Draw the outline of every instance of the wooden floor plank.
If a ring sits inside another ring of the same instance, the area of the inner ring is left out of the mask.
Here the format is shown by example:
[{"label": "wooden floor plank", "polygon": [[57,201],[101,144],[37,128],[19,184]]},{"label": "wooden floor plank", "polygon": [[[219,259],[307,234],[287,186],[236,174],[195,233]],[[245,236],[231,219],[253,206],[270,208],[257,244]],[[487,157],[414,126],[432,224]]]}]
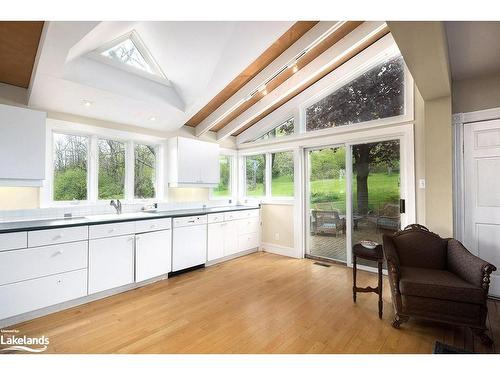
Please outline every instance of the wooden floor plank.
[{"label": "wooden floor plank", "polygon": [[[50,340],[48,351],[52,353],[431,353],[436,340],[478,352],[490,352],[494,349],[482,347],[476,338],[462,328],[437,323],[411,320],[397,331],[390,325],[393,313],[388,280],[384,278],[383,292],[384,314],[382,319],[378,318],[377,295],[370,293],[359,294],[355,304],[352,300],[352,270],[342,265],[322,267],[307,259],[294,259],[266,253],[256,253],[220,264],[191,272],[113,296],[10,327],[18,329],[21,334],[34,336],[45,334]],[[500,310],[496,301],[489,301],[491,335],[500,341]],[[377,285],[377,275],[358,270],[358,286]]]}]

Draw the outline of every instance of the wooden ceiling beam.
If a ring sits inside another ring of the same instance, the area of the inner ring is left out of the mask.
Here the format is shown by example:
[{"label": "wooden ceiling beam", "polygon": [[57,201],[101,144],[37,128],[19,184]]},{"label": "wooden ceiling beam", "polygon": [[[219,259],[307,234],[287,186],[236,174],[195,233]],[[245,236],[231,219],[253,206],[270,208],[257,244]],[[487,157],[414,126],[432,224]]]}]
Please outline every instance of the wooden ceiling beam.
[{"label": "wooden ceiling beam", "polygon": [[213,119],[218,117],[222,113],[227,112],[228,104],[234,95],[245,87],[264,71],[269,71],[268,67],[279,57],[288,51],[292,45],[293,45],[313,28],[319,21],[300,21],[297,22],[240,74],[220,92],[206,105],[187,122],[186,125],[195,126],[197,136],[201,135],[210,129],[213,124]]},{"label": "wooden ceiling beam", "polygon": [[44,23],[43,21],[0,21],[0,82],[24,88],[28,88]]},{"label": "wooden ceiling beam", "polygon": [[298,21],[289,29],[275,42],[267,49],[241,73],[235,78],[207,104],[192,117],[188,121],[185,125],[192,126],[198,126],[204,119],[218,108],[274,60],[284,52],[307,32],[319,22],[317,21]]},{"label": "wooden ceiling beam", "polygon": [[385,22],[373,22],[364,22],[339,40],[314,59],[271,92],[264,96],[260,96],[259,100],[241,112],[228,123],[217,131],[217,139],[222,140],[230,136],[239,134],[246,129],[254,124],[313,84],[388,33],[389,31]]}]

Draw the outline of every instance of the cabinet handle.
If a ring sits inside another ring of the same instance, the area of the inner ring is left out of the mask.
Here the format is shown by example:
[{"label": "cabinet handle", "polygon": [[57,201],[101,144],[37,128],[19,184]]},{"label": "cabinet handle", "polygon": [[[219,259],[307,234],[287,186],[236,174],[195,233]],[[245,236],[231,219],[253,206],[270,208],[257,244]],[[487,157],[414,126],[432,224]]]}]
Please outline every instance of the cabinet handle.
[{"label": "cabinet handle", "polygon": [[63,237],[63,235],[61,234],[56,235],[53,239],[53,240],[62,239]]},{"label": "cabinet handle", "polygon": [[63,250],[59,250],[57,251],[56,251],[54,255],[58,256],[56,255],[62,255],[63,254]]},{"label": "cabinet handle", "polygon": [[108,233],[111,233],[115,231],[115,230],[116,229],[112,228],[108,230]]}]

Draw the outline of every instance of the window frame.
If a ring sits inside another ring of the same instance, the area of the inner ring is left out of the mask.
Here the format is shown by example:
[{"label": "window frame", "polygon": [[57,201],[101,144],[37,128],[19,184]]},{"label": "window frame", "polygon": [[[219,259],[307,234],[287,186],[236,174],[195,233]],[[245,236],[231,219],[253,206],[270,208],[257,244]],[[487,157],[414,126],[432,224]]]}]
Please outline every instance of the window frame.
[{"label": "window frame", "polygon": [[215,196],[213,192],[213,186],[209,190],[209,201],[223,201],[227,200],[232,202],[231,203],[236,201],[237,194],[238,190],[238,181],[237,177],[238,173],[237,150],[228,149],[220,148],[219,156],[228,156],[230,163],[230,170],[229,183],[230,195],[221,197],[222,196]]},{"label": "window frame", "polygon": [[[240,185],[240,200],[246,203],[250,201],[258,201],[262,203],[275,203],[292,204],[295,202],[297,193],[296,188],[295,189],[298,170],[297,169],[298,162],[297,157],[297,149],[291,146],[280,148],[274,148],[257,150],[249,152],[240,152],[238,156],[239,160],[239,169],[241,172]],[[278,153],[281,152],[291,152],[293,156],[294,174],[294,180],[293,184],[294,188],[294,196],[272,196],[272,177],[271,154]],[[265,159],[265,169],[264,173],[265,179],[264,183],[265,187],[265,194],[261,196],[250,196],[246,194],[247,190],[246,181],[246,156],[264,155]]]},{"label": "window frame", "polygon": [[[40,207],[42,208],[109,204],[109,200],[98,199],[98,175],[99,171],[98,150],[98,139],[103,139],[123,142],[125,146],[125,184],[124,197],[121,201],[125,204],[151,203],[165,200],[163,195],[165,186],[163,168],[164,170],[164,138],[92,126],[83,124],[51,119],[47,119],[46,136],[46,170],[50,176],[44,182],[40,194]],[[53,197],[54,188],[53,145],[54,133],[69,135],[84,136],[88,138],[87,176],[87,200],[55,201]],[[135,144],[155,146],[155,198],[134,198],[134,192]]]}]

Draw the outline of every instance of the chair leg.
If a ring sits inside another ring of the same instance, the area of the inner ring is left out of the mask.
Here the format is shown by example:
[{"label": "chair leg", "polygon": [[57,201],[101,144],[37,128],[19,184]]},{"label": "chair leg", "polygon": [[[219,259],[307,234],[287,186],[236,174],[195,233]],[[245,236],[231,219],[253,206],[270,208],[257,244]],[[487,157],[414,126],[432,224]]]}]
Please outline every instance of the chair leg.
[{"label": "chair leg", "polygon": [[472,332],[478,336],[481,341],[482,344],[486,346],[492,346],[493,342],[493,341],[487,333],[487,329],[479,329],[475,328],[477,329],[472,329]]},{"label": "chair leg", "polygon": [[394,317],[392,322],[392,326],[397,329],[399,329],[401,325],[409,320],[409,316],[397,314],[397,312]]}]

